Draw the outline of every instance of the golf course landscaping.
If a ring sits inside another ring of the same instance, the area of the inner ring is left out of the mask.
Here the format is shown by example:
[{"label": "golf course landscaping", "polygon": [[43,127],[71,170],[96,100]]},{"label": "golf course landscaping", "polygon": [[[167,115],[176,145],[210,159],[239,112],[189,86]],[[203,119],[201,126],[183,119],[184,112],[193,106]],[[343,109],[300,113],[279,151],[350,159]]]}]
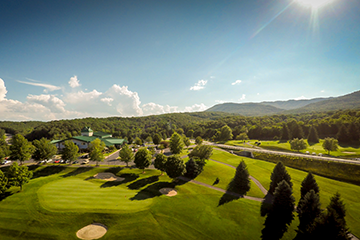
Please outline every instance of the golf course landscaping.
[{"label": "golf course landscaping", "polygon": [[[33,177],[20,193],[18,187],[12,187],[7,195],[2,197],[0,201],[0,239],[77,239],[90,231],[85,227],[92,225],[99,228],[104,234],[100,239],[260,239],[265,218],[260,215],[261,202],[240,198],[234,198],[223,201],[227,195],[219,191],[182,180],[174,182],[165,174],[160,176],[160,171],[153,169],[146,169],[144,175],[140,169],[120,167],[109,168],[93,167],[37,166],[29,166],[34,173]],[[214,149],[212,159],[208,161],[203,171],[195,180],[212,186],[216,179],[220,180],[215,187],[225,190],[235,173],[235,169],[221,163],[229,164],[236,167],[242,159],[246,162],[250,175],[256,179],[268,190],[270,182],[270,175],[275,165],[274,163],[236,156],[226,152]],[[351,232],[360,237],[360,204],[357,198],[360,194],[360,186],[315,176],[320,188],[320,196],[323,209],[329,202],[329,198],[338,190],[347,208],[346,220]],[[292,177],[295,200],[299,200],[301,182],[307,173],[302,171],[286,168]],[[282,239],[294,239],[298,220],[297,216]],[[264,193],[251,181],[251,189],[246,195],[263,199]]]}]

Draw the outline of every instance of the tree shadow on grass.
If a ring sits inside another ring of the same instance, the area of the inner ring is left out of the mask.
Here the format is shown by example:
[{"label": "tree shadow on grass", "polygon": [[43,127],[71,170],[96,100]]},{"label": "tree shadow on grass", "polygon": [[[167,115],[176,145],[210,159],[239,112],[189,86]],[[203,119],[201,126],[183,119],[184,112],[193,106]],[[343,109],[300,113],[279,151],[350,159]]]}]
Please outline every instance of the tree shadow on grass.
[{"label": "tree shadow on grass", "polygon": [[9,191],[5,192],[1,194],[0,195],[0,202],[10,196],[14,194],[13,192],[7,192]]},{"label": "tree shadow on grass", "polygon": [[235,200],[239,199],[242,196],[229,191],[227,191],[227,192],[223,194],[223,195],[220,199],[218,205],[218,207]]},{"label": "tree shadow on grass", "polygon": [[39,170],[36,170],[38,168],[34,168],[35,170],[33,170],[33,175],[32,179],[38,178],[60,173],[61,172],[67,168],[63,166],[48,166]]},{"label": "tree shadow on grass", "polygon": [[[124,173],[126,174],[122,174],[118,177],[124,178],[124,180],[120,181],[108,181],[104,183],[100,186],[100,188],[115,187],[119,185],[134,181],[135,180],[140,176],[138,174],[130,173]],[[88,178],[85,180],[95,179],[92,177]]]},{"label": "tree shadow on grass", "polygon": [[134,197],[130,198],[130,200],[143,200],[156,197],[162,195],[159,190],[163,188],[173,188],[177,185],[175,183],[171,182],[158,182],[153,184],[138,192]]},{"label": "tree shadow on grass", "polygon": [[118,174],[116,173],[119,173],[122,169],[123,171],[124,167],[113,167],[108,169],[107,169],[103,172],[110,172],[116,175]]},{"label": "tree shadow on grass", "polygon": [[65,178],[78,175],[79,174],[89,171],[93,169],[93,167],[79,167],[74,170],[70,172],[63,175],[62,177]]},{"label": "tree shadow on grass", "polygon": [[150,177],[141,179],[134,182],[128,185],[128,188],[132,190],[136,190],[141,188],[149,184],[159,181],[159,176],[152,176]]}]

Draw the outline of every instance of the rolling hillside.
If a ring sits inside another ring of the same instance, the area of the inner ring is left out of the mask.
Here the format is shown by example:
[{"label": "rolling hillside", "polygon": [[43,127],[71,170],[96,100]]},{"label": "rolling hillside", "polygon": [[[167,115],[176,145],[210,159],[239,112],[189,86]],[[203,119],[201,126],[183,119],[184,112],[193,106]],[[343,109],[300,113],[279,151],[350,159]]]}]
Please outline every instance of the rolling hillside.
[{"label": "rolling hillside", "polygon": [[343,96],[332,98],[317,98],[306,100],[299,100],[277,101],[272,102],[250,103],[225,103],[216,105],[206,110],[208,112],[218,112],[235,113],[246,116],[260,116],[278,114],[286,114],[303,113],[317,111],[315,112],[320,112],[336,110],[351,109],[360,109],[360,90]]}]

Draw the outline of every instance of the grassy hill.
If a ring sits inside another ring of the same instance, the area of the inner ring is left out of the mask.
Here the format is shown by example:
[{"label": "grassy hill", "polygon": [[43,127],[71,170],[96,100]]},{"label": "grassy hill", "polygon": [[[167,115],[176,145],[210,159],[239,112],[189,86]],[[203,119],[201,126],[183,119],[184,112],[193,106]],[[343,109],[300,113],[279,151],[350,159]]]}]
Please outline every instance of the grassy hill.
[{"label": "grassy hill", "polygon": [[244,103],[240,104],[236,103],[225,103],[223,104],[219,104],[212,107],[206,110],[206,112],[220,112],[233,113],[240,114],[246,116],[257,116],[270,115],[278,113],[284,110],[273,106],[267,105],[260,103]]},{"label": "grassy hill", "polygon": [[337,110],[350,109],[360,109],[360,91],[358,91],[353,93],[338,97],[332,98],[316,98],[308,100],[299,100],[277,101],[272,102],[250,103],[225,103],[216,105],[206,110],[206,112],[220,112],[233,113],[240,114],[246,116],[261,116],[279,114],[295,114],[313,112],[321,112]]}]

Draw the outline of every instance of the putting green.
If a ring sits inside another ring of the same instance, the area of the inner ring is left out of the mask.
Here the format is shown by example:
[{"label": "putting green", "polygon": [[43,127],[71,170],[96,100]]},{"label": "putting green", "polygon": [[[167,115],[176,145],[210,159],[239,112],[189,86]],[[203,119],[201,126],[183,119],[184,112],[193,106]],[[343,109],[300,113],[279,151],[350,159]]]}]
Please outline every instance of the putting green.
[{"label": "putting green", "polygon": [[63,211],[77,212],[81,211],[86,212],[111,212],[115,211],[128,212],[134,212],[146,209],[152,204],[152,197],[141,201],[131,200],[137,193],[139,191],[129,190],[125,186],[101,187],[104,182],[96,181],[85,181],[84,179],[76,178],[67,178],[59,180],[50,182],[42,186],[37,193],[41,206],[50,211]]}]

